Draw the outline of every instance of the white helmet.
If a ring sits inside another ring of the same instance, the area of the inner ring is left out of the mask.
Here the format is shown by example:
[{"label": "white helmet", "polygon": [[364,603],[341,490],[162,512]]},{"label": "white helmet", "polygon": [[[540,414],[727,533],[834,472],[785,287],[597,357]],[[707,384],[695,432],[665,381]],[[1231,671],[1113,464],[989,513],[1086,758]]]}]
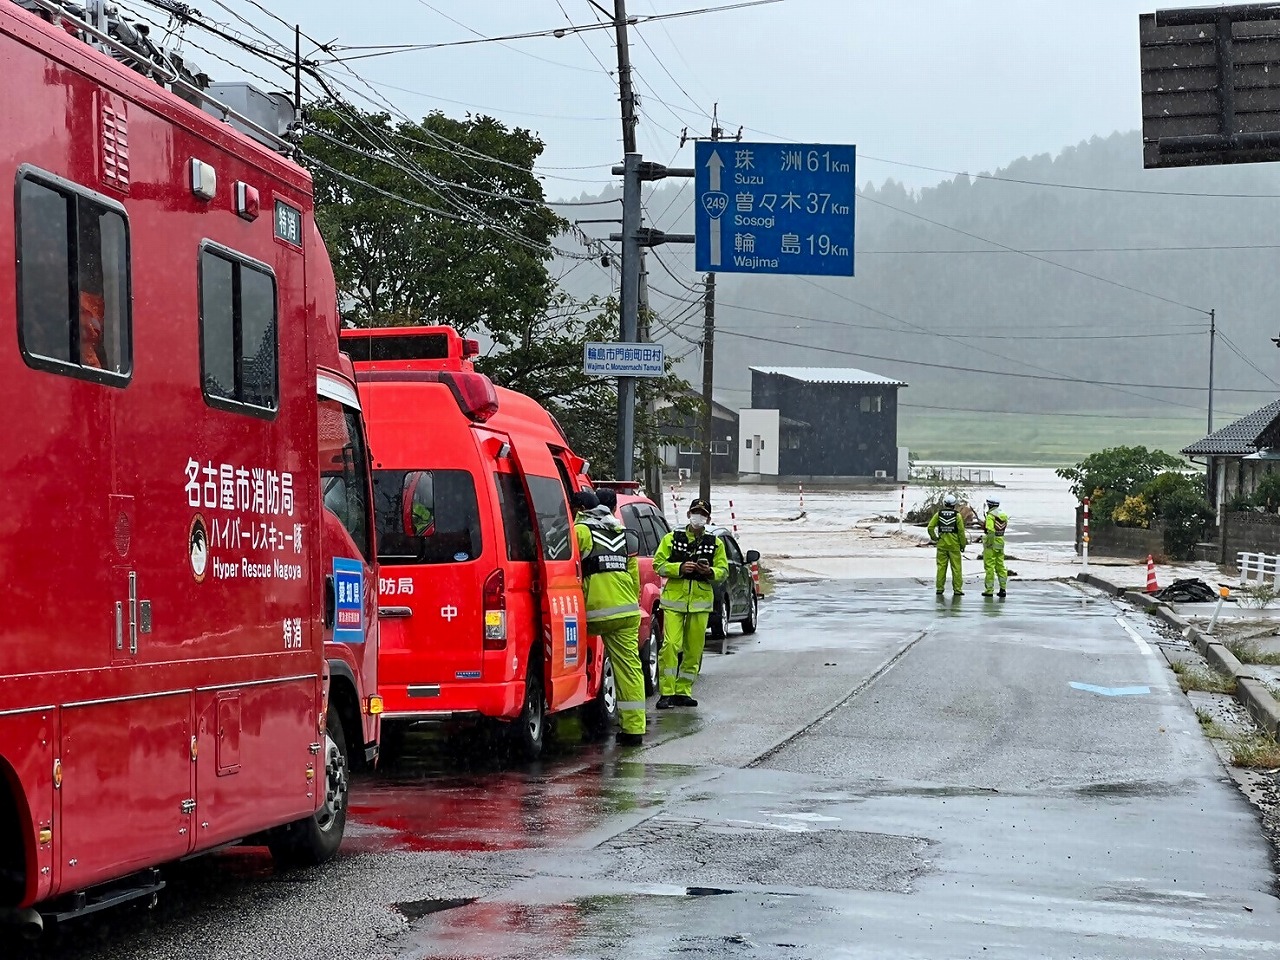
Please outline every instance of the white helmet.
[{"label": "white helmet", "polygon": [[999,507],[1000,501],[994,497],[990,497],[986,499],[986,504],[991,507]]},{"label": "white helmet", "polygon": [[955,506],[957,501],[955,495],[947,494],[944,498],[943,502],[945,506],[951,507]]}]

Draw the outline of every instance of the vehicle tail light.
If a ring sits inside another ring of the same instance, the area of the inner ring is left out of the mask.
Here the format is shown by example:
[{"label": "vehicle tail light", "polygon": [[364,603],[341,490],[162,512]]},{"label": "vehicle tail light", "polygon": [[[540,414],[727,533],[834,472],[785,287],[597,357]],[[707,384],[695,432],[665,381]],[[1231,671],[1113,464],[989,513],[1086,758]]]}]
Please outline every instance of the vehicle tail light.
[{"label": "vehicle tail light", "polygon": [[384,702],[382,697],[377,695],[373,695],[367,698],[367,705],[366,709],[368,714],[372,716],[376,716],[381,715],[384,711]]},{"label": "vehicle tail light", "polygon": [[479,355],[480,349],[478,340],[468,338],[463,340],[463,359],[469,359]]},{"label": "vehicle tail light", "polygon": [[504,650],[507,645],[507,633],[505,579],[504,571],[499,569],[492,572],[486,580],[483,589],[483,612],[484,624],[483,645],[485,650]]},{"label": "vehicle tail light", "polygon": [[440,378],[448,384],[463,413],[470,419],[476,422],[485,422],[497,413],[499,405],[495,387],[490,379],[482,374],[472,373],[444,373]]}]

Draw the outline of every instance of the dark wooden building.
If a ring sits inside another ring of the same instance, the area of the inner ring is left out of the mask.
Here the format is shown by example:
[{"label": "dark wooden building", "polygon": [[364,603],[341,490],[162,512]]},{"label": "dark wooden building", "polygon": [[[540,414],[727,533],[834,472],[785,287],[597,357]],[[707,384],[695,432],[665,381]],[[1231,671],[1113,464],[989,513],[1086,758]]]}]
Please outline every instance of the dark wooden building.
[{"label": "dark wooden building", "polygon": [[[675,441],[664,447],[663,454],[664,468],[669,471],[687,470],[689,476],[697,477],[701,468],[700,415],[679,414],[668,404],[658,403],[658,412],[663,425],[663,433]],[[737,412],[724,404],[713,400],[712,476],[737,478],[739,470],[739,453],[737,439],[739,418]],[[696,395],[696,399],[701,403],[701,395]]]},{"label": "dark wooden building", "polygon": [[805,424],[805,430],[788,432],[789,436],[777,446],[778,475],[800,477],[861,477],[894,480],[898,469],[898,446],[897,433],[898,391],[907,383],[853,368],[795,367],[752,367],[752,410],[779,410],[781,421]]}]

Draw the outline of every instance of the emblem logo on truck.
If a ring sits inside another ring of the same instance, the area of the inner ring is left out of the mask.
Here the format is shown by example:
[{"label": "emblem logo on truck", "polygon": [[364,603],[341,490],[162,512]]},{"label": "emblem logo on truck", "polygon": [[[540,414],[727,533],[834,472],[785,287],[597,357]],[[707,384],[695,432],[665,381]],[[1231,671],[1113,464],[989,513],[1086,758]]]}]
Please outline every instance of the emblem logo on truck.
[{"label": "emblem logo on truck", "polygon": [[197,514],[193,519],[189,532],[188,545],[190,562],[194,578],[197,583],[203,582],[207,569],[209,557],[209,541],[205,523],[201,515]]}]

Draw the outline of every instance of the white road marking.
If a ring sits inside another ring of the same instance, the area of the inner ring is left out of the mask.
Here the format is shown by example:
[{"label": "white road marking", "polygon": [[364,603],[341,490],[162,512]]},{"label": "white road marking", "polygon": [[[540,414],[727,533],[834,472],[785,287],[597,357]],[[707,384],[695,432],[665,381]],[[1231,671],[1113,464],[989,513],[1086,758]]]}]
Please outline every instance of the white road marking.
[{"label": "white road marking", "polygon": [[1121,616],[1116,616],[1115,620],[1129,635],[1138,647],[1141,653],[1146,656],[1152,656],[1153,652],[1152,648],[1126,620]]}]

